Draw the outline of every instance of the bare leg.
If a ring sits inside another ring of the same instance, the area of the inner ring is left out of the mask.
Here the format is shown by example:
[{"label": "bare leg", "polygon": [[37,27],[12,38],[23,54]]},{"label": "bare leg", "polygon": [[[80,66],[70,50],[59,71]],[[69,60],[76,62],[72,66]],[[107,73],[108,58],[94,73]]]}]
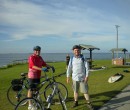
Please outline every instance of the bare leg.
[{"label": "bare leg", "polygon": [[91,110],[95,110],[94,109],[90,101],[90,98],[88,94],[86,94],[88,93],[84,94],[84,96],[87,102],[85,103],[87,103],[87,107]]},{"label": "bare leg", "polygon": [[87,102],[89,103],[90,101],[89,95],[87,93],[85,94],[84,95],[84,96]]},{"label": "bare leg", "polygon": [[[28,93],[28,97],[31,98],[32,96],[32,92],[29,88]],[[30,106],[32,104],[30,100],[29,103]]]},{"label": "bare leg", "polygon": [[74,92],[74,105],[72,106],[73,108],[77,106],[78,106],[78,93]]},{"label": "bare leg", "polygon": [[74,101],[78,101],[78,93],[74,92]]}]

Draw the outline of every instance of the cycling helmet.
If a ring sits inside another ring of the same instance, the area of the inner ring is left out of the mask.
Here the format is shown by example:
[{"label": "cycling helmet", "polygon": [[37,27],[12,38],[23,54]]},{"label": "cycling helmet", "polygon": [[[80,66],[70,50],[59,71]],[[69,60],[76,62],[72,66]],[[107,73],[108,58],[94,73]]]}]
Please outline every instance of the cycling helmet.
[{"label": "cycling helmet", "polygon": [[41,47],[40,46],[36,46],[32,49],[35,50],[40,51],[41,49]]},{"label": "cycling helmet", "polygon": [[72,50],[76,49],[80,49],[82,48],[78,45],[74,45],[72,49]]}]

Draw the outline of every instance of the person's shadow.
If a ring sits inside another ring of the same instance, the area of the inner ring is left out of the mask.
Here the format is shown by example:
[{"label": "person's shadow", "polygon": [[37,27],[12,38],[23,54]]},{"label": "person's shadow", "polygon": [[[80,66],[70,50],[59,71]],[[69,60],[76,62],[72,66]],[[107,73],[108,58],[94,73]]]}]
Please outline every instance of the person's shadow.
[{"label": "person's shadow", "polygon": [[[119,107],[123,105],[119,103],[123,102],[123,104],[126,104],[129,99],[130,101],[130,95],[129,97],[125,97],[117,99],[116,99],[111,103],[110,104],[108,100],[102,100],[99,98],[104,96],[107,97],[111,98],[116,96],[114,95],[116,95],[122,91],[108,91],[109,92],[98,93],[100,94],[94,94],[90,95],[91,99],[95,98],[94,99],[94,101],[92,101],[92,104],[94,108],[94,110],[99,110],[102,106],[97,105],[96,103],[105,103],[103,104],[108,103],[108,107],[105,107],[107,108],[103,110],[118,110],[118,106]],[[85,108],[86,104],[87,103],[81,103],[78,105],[82,107],[78,107],[77,109],[75,108],[74,110],[78,110],[80,108],[82,110]],[[70,97],[66,100],[69,102],[73,102],[73,97]],[[84,97],[84,96],[79,96],[79,101],[85,98]],[[123,91],[124,92],[130,92],[130,90],[126,90],[128,91]],[[113,106],[113,108],[110,108],[109,105]]]}]

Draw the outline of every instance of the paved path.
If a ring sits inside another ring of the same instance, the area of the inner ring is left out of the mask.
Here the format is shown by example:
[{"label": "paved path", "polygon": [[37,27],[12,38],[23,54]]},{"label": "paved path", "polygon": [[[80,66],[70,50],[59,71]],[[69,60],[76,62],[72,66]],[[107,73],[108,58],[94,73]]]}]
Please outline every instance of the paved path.
[{"label": "paved path", "polygon": [[109,101],[107,101],[109,102],[105,104],[98,110],[130,110],[130,85],[128,86],[123,90],[122,91],[122,92],[113,98]]}]

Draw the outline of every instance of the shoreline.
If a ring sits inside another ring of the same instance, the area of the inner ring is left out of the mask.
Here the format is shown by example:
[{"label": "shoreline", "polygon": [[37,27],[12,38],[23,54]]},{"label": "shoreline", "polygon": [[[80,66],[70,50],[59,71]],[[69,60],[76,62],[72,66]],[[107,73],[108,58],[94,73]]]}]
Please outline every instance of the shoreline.
[{"label": "shoreline", "polygon": [[[0,69],[2,69],[10,67],[17,65],[26,64],[28,63],[27,59],[22,59],[24,60],[15,60],[11,62],[13,63],[3,64],[5,65],[0,65]],[[62,62],[66,62],[64,61],[47,61],[45,62],[49,63]]]}]

